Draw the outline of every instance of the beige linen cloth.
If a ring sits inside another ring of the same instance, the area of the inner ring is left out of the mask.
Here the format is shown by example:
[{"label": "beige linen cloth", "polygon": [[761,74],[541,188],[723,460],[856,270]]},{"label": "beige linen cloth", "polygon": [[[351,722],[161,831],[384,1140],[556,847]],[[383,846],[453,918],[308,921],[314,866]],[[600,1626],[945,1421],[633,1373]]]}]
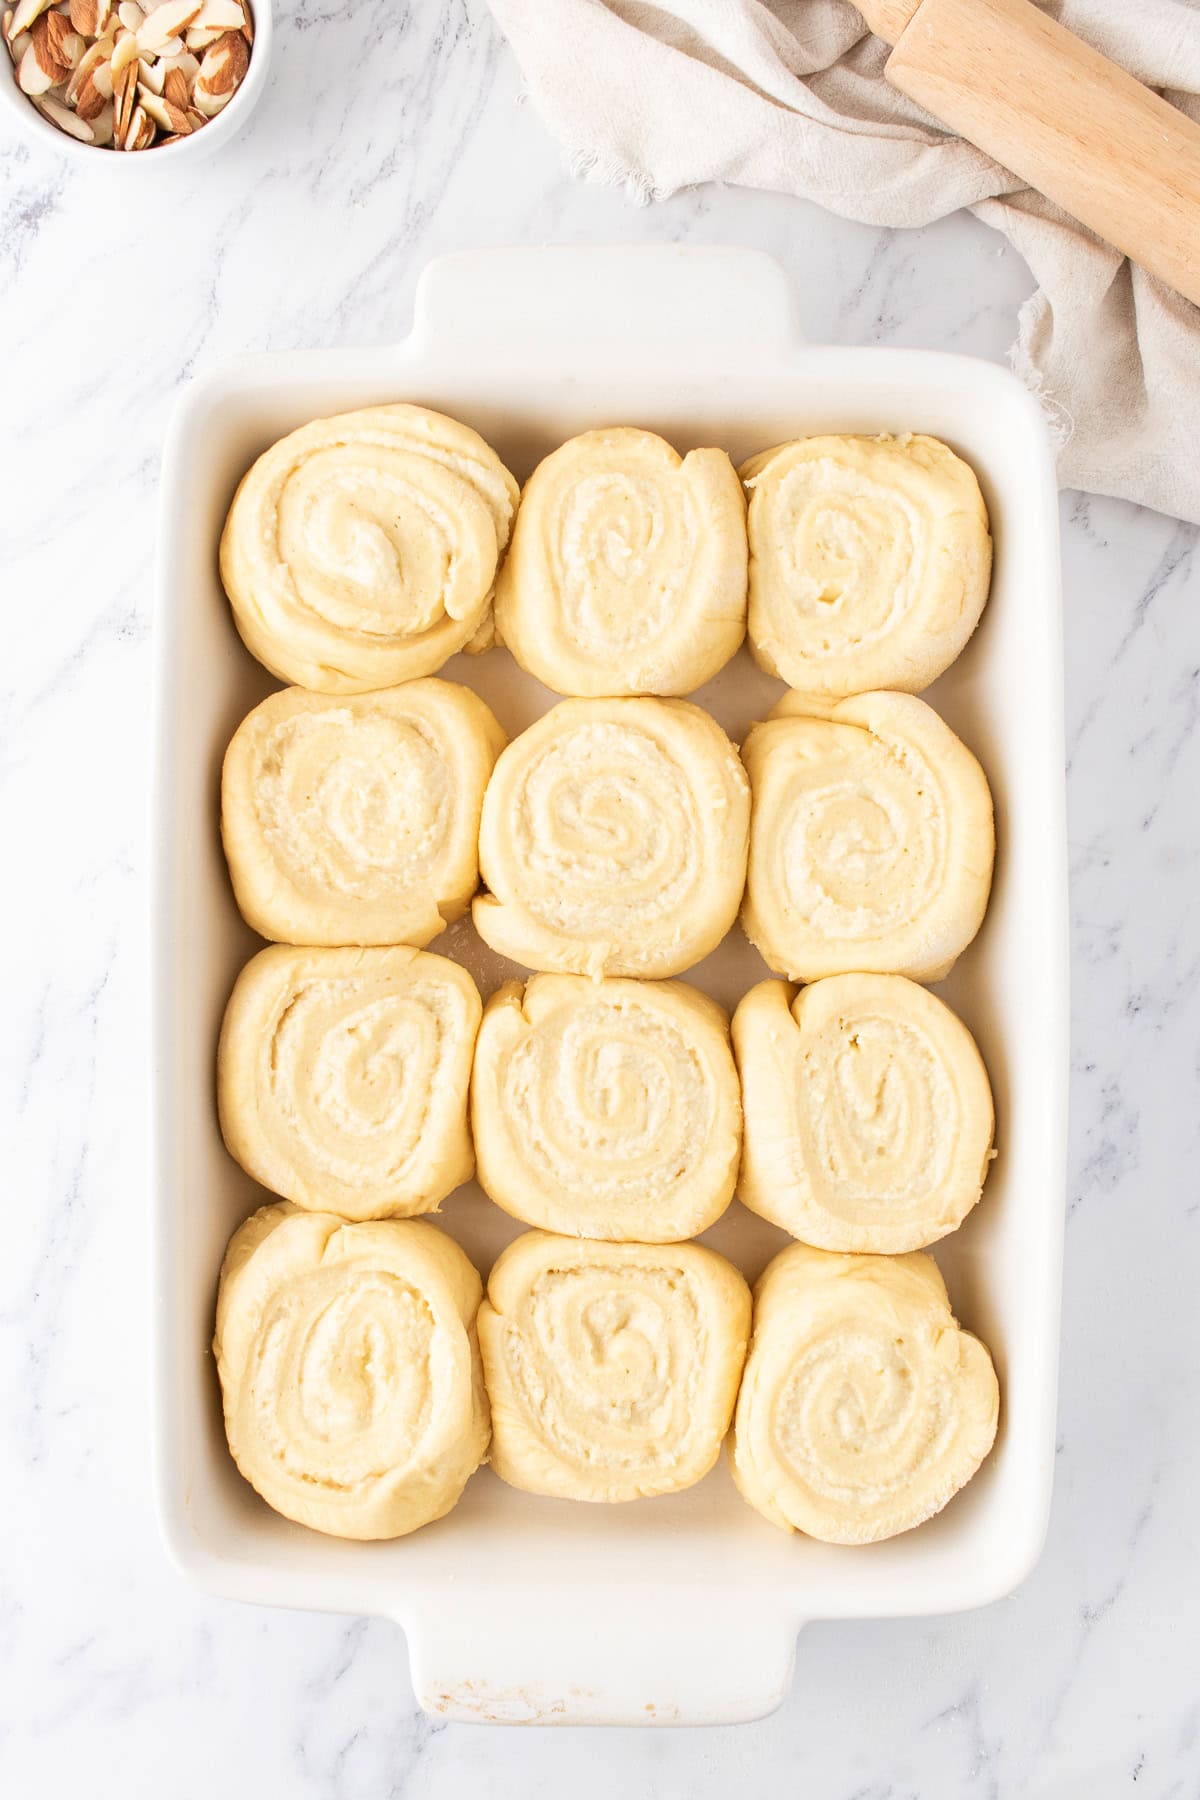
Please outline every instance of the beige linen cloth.
[{"label": "beige linen cloth", "polygon": [[[1200,523],[1200,310],[1149,277],[965,141],[950,134],[886,84],[882,71],[888,52],[846,0],[489,0],[512,46],[535,104],[579,175],[624,186],[648,201],[709,179],[795,193],[864,224],[919,227],[964,205],[1004,234],[1027,261],[1039,286],[1019,315],[1013,367],[1042,402],[1056,440],[1061,484],[1128,499]],[[1200,8],[1191,0],[1050,0],[1046,10],[1200,120]]]}]

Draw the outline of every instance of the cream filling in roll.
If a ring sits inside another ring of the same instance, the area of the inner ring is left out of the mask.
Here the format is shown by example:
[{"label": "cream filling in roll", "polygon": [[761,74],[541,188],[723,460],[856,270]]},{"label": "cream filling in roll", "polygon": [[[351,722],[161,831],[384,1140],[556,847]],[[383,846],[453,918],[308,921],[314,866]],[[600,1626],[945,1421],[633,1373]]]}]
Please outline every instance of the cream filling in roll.
[{"label": "cream filling in roll", "polygon": [[713,949],[734,921],[744,882],[749,816],[748,784],[735,748],[712,718],[687,702],[630,698],[563,701],[517,738],[497,763],[484,802],[480,831],[480,867],[487,890],[472,909],[477,930],[492,948],[532,968],[597,975],[665,976],[679,973]]},{"label": "cream filling in roll", "polygon": [[222,1268],[214,1343],[230,1449],[243,1476],[275,1510],[298,1523],[335,1536],[368,1540],[403,1535],[449,1512],[487,1450],[489,1427],[474,1321],[481,1290],[478,1275],[457,1245],[433,1227],[408,1220],[357,1224],[279,1204],[261,1209],[233,1235]]},{"label": "cream filling in roll", "polygon": [[834,1255],[798,1243],[771,1261],[755,1289],[754,1332],[729,1449],[734,1477],[745,1498],[773,1523],[834,1544],[866,1544],[909,1530],[938,1512],[974,1474],[994,1444],[1000,1400],[994,1368],[985,1346],[954,1319],[937,1264],[921,1253],[895,1257]]},{"label": "cream filling in roll", "polygon": [[681,459],[668,443],[651,433],[626,427],[588,432],[561,446],[539,464],[524,488],[510,552],[496,587],[496,631],[522,666],[559,693],[582,696],[687,694],[715,674],[736,651],[744,634],[747,569],[745,506],[738,477],[724,451],[700,448]]},{"label": "cream filling in roll", "polygon": [[581,1500],[614,1502],[677,1491],[699,1480],[715,1462],[732,1411],[749,1328],[750,1295],[740,1274],[720,1256],[697,1245],[604,1244],[530,1232],[510,1245],[494,1266],[478,1321],[493,1418],[492,1466],[503,1480],[528,1491]]},{"label": "cream filling in roll", "polygon": [[602,1239],[659,1242],[691,1238],[716,1220],[732,1197],[740,1142],[741,1105],[725,1015],[706,996],[682,984],[541,974],[524,988],[509,982],[489,1000],[479,1037],[472,1081],[472,1117],[481,1183],[499,1206],[528,1223],[565,1234]]},{"label": "cream filling in roll", "polygon": [[743,752],[755,799],[743,925],[770,966],[795,981],[847,972],[901,973],[917,980],[940,981],[976,934],[986,911],[995,852],[992,802],[986,779],[975,758],[929,706],[906,693],[861,694],[825,709],[791,694],[748,734]]},{"label": "cream filling in roll", "polygon": [[419,948],[464,912],[478,881],[477,833],[484,788],[505,737],[489,709],[474,693],[456,684],[430,679],[375,693],[337,700],[293,688],[271,695],[249,714],[229,745],[222,776],[222,834],[236,898],[247,922],[264,937],[284,942],[322,945],[411,943]]},{"label": "cream filling in roll", "polygon": [[472,1051],[482,1011],[471,977],[455,963],[404,946],[369,949],[271,947],[251,960],[239,977],[227,1008],[218,1053],[218,1096],[221,1125],[229,1151],[254,1178],[297,1205],[354,1219],[404,1216],[432,1210],[474,1171],[467,1110]]},{"label": "cream filling in roll", "polygon": [[737,1191],[744,1204],[806,1243],[837,1251],[896,1253],[922,1248],[956,1229],[979,1199],[992,1153],[993,1105],[986,1071],[970,1033],[945,1004],[917,984],[898,976],[853,974],[827,978],[797,992],[780,981],[762,982],[744,996],[733,1019],[733,1036],[744,1095],[745,1138]]},{"label": "cream filling in roll", "polygon": [[518,498],[516,481],[478,434],[452,419],[416,406],[395,403],[314,421],[280,440],[258,458],[238,488],[221,540],[221,573],[240,633],[252,653],[280,678],[325,693],[358,693],[430,674],[474,636],[486,619],[497,566],[509,538]]},{"label": "cream filling in roll", "polygon": [[992,551],[986,509],[973,471],[945,445],[927,436],[825,436],[785,443],[752,459],[740,470],[749,492],[750,589],[749,633],[756,661],[803,693],[828,701],[879,688],[920,692],[952,663],[976,627],[988,594]]}]

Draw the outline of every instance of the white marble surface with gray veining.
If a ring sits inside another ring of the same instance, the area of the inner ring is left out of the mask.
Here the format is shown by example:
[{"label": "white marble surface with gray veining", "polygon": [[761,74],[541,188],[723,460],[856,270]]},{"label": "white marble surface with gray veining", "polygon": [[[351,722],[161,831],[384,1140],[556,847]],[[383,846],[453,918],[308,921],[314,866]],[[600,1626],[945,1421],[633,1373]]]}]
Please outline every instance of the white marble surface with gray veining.
[{"label": "white marble surface with gray veining", "polygon": [[242,1609],[195,1592],[169,1566],[158,1542],[147,1472],[146,892],[153,512],[163,422],[190,371],[239,350],[384,341],[406,329],[416,272],[438,251],[497,242],[669,240],[757,245],[778,256],[799,284],[808,335],[836,342],[945,346],[999,359],[1031,281],[1014,253],[968,217],[904,236],[852,226],[784,198],[707,189],[649,211],[567,179],[479,0],[294,0],[280,21],[273,81],[245,136],[210,163],[128,189],[105,167],[74,169],[10,132],[0,138],[0,438],[3,444],[3,653],[0,657],[0,824],[6,952],[0,1037],[4,1161],[0,1317],[0,1792],[14,1800],[225,1796],[229,1800],[381,1800],[385,1796],[629,1796],[806,1795],[818,1800],[1054,1800],[1200,1796],[1200,1105],[1200,571],[1195,531],[1117,503],[1064,495],[1074,1023],[1069,1211],[1057,1495],[1043,1562],[1014,1598],[962,1618],[810,1626],[801,1636],[794,1689],[776,1717],[751,1727],[675,1733],[517,1731],[436,1724],[414,1709],[401,1633],[387,1622]]}]

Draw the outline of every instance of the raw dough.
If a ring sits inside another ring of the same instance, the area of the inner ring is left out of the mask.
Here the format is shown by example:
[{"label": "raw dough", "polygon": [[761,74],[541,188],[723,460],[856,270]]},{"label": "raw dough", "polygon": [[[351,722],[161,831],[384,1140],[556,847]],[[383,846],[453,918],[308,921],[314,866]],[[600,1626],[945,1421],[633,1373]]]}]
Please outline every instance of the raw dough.
[{"label": "raw dough", "polygon": [[497,635],[521,666],[558,693],[577,696],[686,695],[717,673],[737,650],[745,634],[747,579],[746,507],[737,474],[724,450],[697,448],[681,459],[672,446],[648,430],[612,427],[574,437],[540,462],[525,487],[509,553],[497,585],[495,617]]},{"label": "raw dough", "polygon": [[476,900],[472,913],[478,933],[494,950],[530,968],[555,971],[649,977],[677,975],[711,951],[734,923],[744,884],[749,821],[749,784],[735,748],[711,716],[686,701],[637,697],[563,701],[516,738],[498,760],[484,800],[479,839],[480,870],[487,892]]},{"label": "raw dough", "polygon": [[486,624],[497,565],[508,541],[519,495],[515,480],[479,434],[453,419],[417,406],[393,403],[314,421],[285,436],[258,458],[238,487],[222,536],[219,564],[239,632],[251,652],[277,677],[326,693],[353,694],[433,673]]},{"label": "raw dough", "polygon": [[750,492],[748,527],[750,550],[749,635],[753,654],[760,665],[806,694],[831,700],[882,687],[919,693],[953,662],[974,631],[988,596],[992,558],[987,513],[975,474],[947,446],[928,436],[823,436],[786,443],[751,459],[739,471]]},{"label": "raw dough", "polygon": [[494,1265],[478,1323],[493,1419],[492,1466],[505,1482],[531,1492],[581,1500],[615,1502],[678,1491],[695,1483],[713,1466],[728,1427],[743,1363],[750,1322],[750,1292],[738,1271],[716,1253],[694,1244],[658,1246],[580,1241],[533,1231],[511,1243]]},{"label": "raw dough", "polygon": [[872,692],[825,707],[790,693],[747,737],[742,751],[753,789],[752,831],[743,925],[770,967],[796,981],[853,971],[900,973],[922,981],[940,981],[977,933],[987,907],[994,857],[993,810],[988,784],[976,759],[928,704],[908,694]]},{"label": "raw dough", "polygon": [[241,971],[227,1007],[218,1052],[218,1101],[222,1131],[231,1154],[257,1181],[300,1206],[358,1220],[426,1213],[472,1175],[474,1162],[466,1114],[472,1055],[482,1009],[478,992],[468,973],[453,961],[404,946],[379,948],[300,948],[276,945],[262,951]]},{"label": "raw dough", "polygon": [[710,998],[683,983],[545,974],[506,984],[488,1001],[478,1039],[472,1079],[472,1120],[480,1183],[496,1203],[517,1218],[551,1231],[597,1239],[667,1242],[696,1236],[718,1218],[732,1198],[741,1138],[741,1104],[726,1015]]},{"label": "raw dough", "polygon": [[819,981],[799,991],[778,980],[760,983],[744,996],[735,1013],[732,1030],[744,1097],[745,1137],[737,1194],[745,1205],[806,1243],[835,1251],[898,1253],[920,1249],[956,1229],[979,1199],[992,1153],[993,1101],[986,1071],[970,1032],[944,1003],[915,982],[892,975],[844,974]]},{"label": "raw dough", "polygon": [[920,1253],[894,1257],[836,1255],[800,1244],[785,1249],[769,1264],[755,1289],[754,1332],[740,1393],[730,1451],[734,1479],[746,1499],[775,1524],[834,1544],[868,1544],[909,1530],[937,1513],[978,1470],[996,1438],[999,1397],[995,1372],[986,1346],[954,1320],[940,1272],[931,1257]]},{"label": "raw dough", "polygon": [[244,1478],[283,1516],[333,1536],[361,1539],[396,1538],[448,1513],[487,1451],[490,1425],[474,1323],[482,1284],[458,1244],[430,1225],[412,1220],[352,1223],[278,1203],[259,1210],[233,1235],[222,1267],[214,1344],[230,1449]]},{"label": "raw dough", "polygon": [[243,720],[226,753],[222,781],[222,834],[236,899],[246,921],[266,939],[320,945],[425,944],[465,911],[478,882],[477,835],[484,788],[505,738],[489,708],[470,689],[437,679],[425,679],[373,694],[336,698],[292,688],[270,695]]}]

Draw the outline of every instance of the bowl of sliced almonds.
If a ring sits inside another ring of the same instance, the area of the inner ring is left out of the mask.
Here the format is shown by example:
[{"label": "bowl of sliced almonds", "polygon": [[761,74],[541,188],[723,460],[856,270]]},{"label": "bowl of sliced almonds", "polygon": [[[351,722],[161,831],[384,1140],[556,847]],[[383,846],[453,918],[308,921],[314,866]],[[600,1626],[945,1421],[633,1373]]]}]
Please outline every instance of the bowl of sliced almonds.
[{"label": "bowl of sliced almonds", "polygon": [[12,0],[0,17],[0,27],[11,68],[7,73],[0,61],[0,95],[22,125],[72,157],[100,151],[124,153],[120,160],[162,166],[166,160],[213,150],[240,130],[265,82],[272,37],[270,0]]}]

